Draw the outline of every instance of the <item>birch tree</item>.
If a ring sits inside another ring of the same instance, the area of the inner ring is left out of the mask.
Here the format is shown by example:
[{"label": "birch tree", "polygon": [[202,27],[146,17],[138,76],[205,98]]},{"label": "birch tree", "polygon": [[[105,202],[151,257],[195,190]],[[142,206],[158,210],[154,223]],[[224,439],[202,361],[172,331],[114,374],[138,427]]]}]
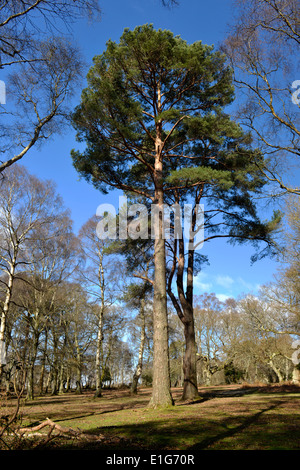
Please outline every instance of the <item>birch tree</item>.
[{"label": "birch tree", "polygon": [[56,133],[61,132],[65,125],[68,112],[67,103],[78,85],[82,67],[78,52],[75,47],[64,40],[58,38],[53,42],[49,41],[40,43],[36,46],[42,59],[33,64],[29,63],[19,64],[14,71],[10,72],[6,81],[9,92],[7,96],[6,104],[0,107],[0,119],[2,130],[0,137],[2,158],[1,156],[0,172],[19,161],[35,146],[39,146]]},{"label": "birch tree", "polygon": [[19,63],[29,62],[33,63],[41,59],[36,49],[36,44],[49,38],[55,32],[68,28],[70,33],[72,27],[76,21],[85,17],[94,18],[99,18],[100,10],[99,3],[95,0],[87,0],[89,1],[78,0],[74,1],[70,0],[8,0],[1,3],[0,12],[0,41],[1,67],[11,66]]},{"label": "birch tree", "polygon": [[[138,311],[136,318],[131,320],[129,329],[133,337],[138,340],[138,347],[137,358],[131,385],[131,394],[136,395],[138,384],[143,372],[144,352],[146,344],[147,326],[149,322],[148,318],[151,313],[152,308],[150,296],[152,292],[152,286],[149,282],[144,280],[141,284],[132,284],[128,286],[126,294],[124,297],[127,306],[132,309]],[[136,328],[139,331],[136,333]]]},{"label": "birch tree", "polygon": [[95,396],[100,397],[101,395],[103,367],[104,317],[105,313],[120,294],[118,291],[118,279],[120,276],[121,265],[119,266],[113,259],[113,255],[108,256],[107,250],[108,242],[99,238],[96,230],[99,219],[95,216],[89,219],[81,228],[79,234],[79,238],[84,262],[83,269],[80,269],[79,276],[82,281],[91,300],[95,304],[93,310],[96,317],[97,327],[96,351],[95,364],[96,387]]},{"label": "birch tree", "polygon": [[74,91],[78,86],[78,80],[82,75],[83,59],[73,39],[74,26],[81,18],[99,19],[100,8],[97,1],[69,0],[9,0],[1,3],[0,8],[0,65],[3,72],[2,81],[5,85],[6,95],[0,108],[1,125],[2,131],[0,135],[2,156],[0,167],[0,172],[25,156],[32,148],[41,144],[51,136],[66,127],[67,123],[68,104]]},{"label": "birch tree", "polygon": [[[46,233],[51,237],[55,236],[50,229],[61,208],[61,198],[56,194],[54,186],[49,182],[43,182],[31,175],[23,167],[15,166],[5,172],[5,178],[1,181],[0,195],[1,221],[0,250],[1,270],[3,274],[1,281],[5,294],[1,313],[0,341],[5,342],[5,329],[13,292],[13,286],[15,279],[22,279],[21,273],[29,270],[29,266],[33,262],[31,249],[34,243]],[[50,230],[51,236],[47,231],[46,226]],[[23,276],[24,283],[27,280]]]},{"label": "birch tree", "polygon": [[246,128],[250,129],[256,139],[256,143],[269,158],[257,165],[261,171],[269,180],[273,195],[300,194],[298,181],[294,177],[294,168],[299,168],[299,149],[300,127],[299,108],[300,104],[299,95],[300,73],[298,57],[300,48],[300,8],[298,0],[236,0],[234,4],[235,10],[230,26],[230,30],[223,47],[233,68],[239,106],[237,112],[238,119]]}]

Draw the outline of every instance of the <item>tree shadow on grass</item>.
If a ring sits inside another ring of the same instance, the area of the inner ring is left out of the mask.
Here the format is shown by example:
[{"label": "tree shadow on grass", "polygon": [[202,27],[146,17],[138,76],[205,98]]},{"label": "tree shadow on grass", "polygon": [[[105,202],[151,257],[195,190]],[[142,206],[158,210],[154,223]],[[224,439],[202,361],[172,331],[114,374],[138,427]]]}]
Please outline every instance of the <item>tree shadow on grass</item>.
[{"label": "tree shadow on grass", "polygon": [[[145,408],[145,405],[140,402],[133,402],[128,405],[125,404],[103,405],[103,407],[98,410],[88,412],[87,410],[82,412],[78,414],[78,412],[70,415],[70,413],[64,412],[65,415],[57,416],[57,412],[49,413],[48,411],[48,417],[51,417],[54,422],[61,423],[65,421],[69,422],[96,416],[99,416],[104,414],[111,413],[119,412],[123,410]],[[41,423],[39,421],[35,421],[29,424],[28,427],[33,427]]]},{"label": "tree shadow on grass", "polygon": [[[184,450],[190,452],[208,449],[223,440],[240,434],[252,425],[259,422],[260,418],[266,413],[276,409],[282,404],[282,401],[276,401],[269,406],[247,418],[240,424],[233,424],[241,421],[241,415],[234,417],[229,416],[220,421],[211,419],[198,418],[185,420],[181,418],[148,421],[144,423],[128,424],[98,428],[88,431],[94,434],[103,434],[106,438],[101,442],[95,443],[92,447],[100,450],[109,448],[114,450],[135,449],[139,448],[149,450]],[[274,422],[268,423],[269,439],[266,443],[267,447],[270,448],[281,440],[288,441],[290,431],[288,426],[281,429],[277,433],[277,426],[280,421],[280,415],[274,417]],[[256,430],[256,435],[244,433],[242,440],[238,445],[245,447],[254,447],[258,450],[260,447],[260,432],[265,435],[265,429],[262,422],[260,422],[262,429]],[[194,442],[197,435],[202,439],[195,444],[189,445],[189,442]],[[295,448],[295,443],[289,443],[291,448]],[[234,442],[227,447],[232,447]]]},{"label": "tree shadow on grass", "polygon": [[[256,401],[248,403],[243,401],[241,408],[235,407],[230,407],[231,397],[228,401],[222,400],[218,408],[219,397],[213,396],[203,396],[191,403],[177,403],[171,410],[163,410],[154,414],[139,402],[107,405],[104,409],[98,409],[93,413],[83,412],[86,416],[99,415],[106,413],[112,413],[112,419],[98,420],[83,434],[97,436],[94,442],[72,442],[65,440],[55,443],[56,448],[70,450],[80,449],[85,450],[176,450],[193,451],[222,448],[253,448],[257,449],[285,446],[289,449],[296,449],[299,441],[299,433],[297,429],[297,416],[293,416],[294,404],[290,402],[288,408],[286,400],[271,400],[266,396],[267,402]],[[203,402],[216,398],[215,406],[207,405]],[[126,409],[130,412],[119,417],[117,412]],[[282,403],[286,406],[278,412],[273,413]],[[74,415],[64,420],[76,419]],[[137,413],[130,414],[135,407]],[[184,404],[192,406],[184,409]],[[257,411],[257,406],[264,408]],[[54,421],[62,421],[60,418]]]},{"label": "tree shadow on grass", "polygon": [[234,436],[234,435],[243,431],[250,426],[259,420],[262,415],[267,412],[275,409],[282,404],[282,401],[278,401],[272,405],[262,410],[246,419],[242,424],[235,427],[227,430],[215,436],[207,438],[189,447],[188,450],[191,451],[203,450],[226,438]]}]

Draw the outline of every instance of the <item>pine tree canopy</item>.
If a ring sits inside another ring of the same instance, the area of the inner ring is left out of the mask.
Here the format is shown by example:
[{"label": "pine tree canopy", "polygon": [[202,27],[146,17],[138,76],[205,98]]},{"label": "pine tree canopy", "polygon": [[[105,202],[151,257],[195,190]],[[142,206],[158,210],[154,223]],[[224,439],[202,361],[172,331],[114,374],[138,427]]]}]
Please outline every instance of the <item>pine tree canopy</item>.
[{"label": "pine tree canopy", "polygon": [[[201,187],[203,198],[223,211],[237,215],[234,221],[234,236],[237,237],[237,224],[241,226],[240,234],[243,239],[250,216],[253,233],[263,227],[264,237],[268,232],[267,225],[259,223],[251,195],[261,190],[265,183],[257,167],[263,158],[260,152],[252,147],[251,136],[243,132],[240,126],[225,113],[225,108],[234,101],[234,92],[231,69],[226,66],[224,55],[211,46],[205,45],[200,41],[190,44],[166,30],[155,30],[152,25],[146,24],[132,30],[126,29],[118,42],[108,41],[105,52],[95,58],[87,77],[88,87],[83,91],[81,101],[71,117],[77,133],[77,140],[86,144],[83,151],[72,151],[73,164],[80,174],[105,193],[112,188],[117,188],[155,201],[154,163],[157,156],[163,164],[160,176],[166,201],[174,199],[174,191],[180,199],[188,197]],[[271,225],[280,218],[277,213]]]}]

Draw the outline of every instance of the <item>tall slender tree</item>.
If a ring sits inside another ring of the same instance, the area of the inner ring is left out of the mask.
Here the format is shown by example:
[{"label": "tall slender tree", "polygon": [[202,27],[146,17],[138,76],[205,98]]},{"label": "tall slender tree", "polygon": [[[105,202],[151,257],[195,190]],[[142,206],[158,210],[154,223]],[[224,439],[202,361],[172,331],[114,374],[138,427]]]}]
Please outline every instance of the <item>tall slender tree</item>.
[{"label": "tall slender tree", "polygon": [[95,397],[101,397],[103,369],[104,319],[105,313],[120,294],[116,292],[118,288],[118,276],[120,279],[120,273],[121,269],[119,264],[113,261],[112,255],[109,258],[107,252],[108,244],[107,240],[102,240],[97,237],[96,229],[98,221],[97,217],[93,215],[81,228],[79,234],[82,255],[85,263],[82,268],[78,270],[80,281],[84,283],[85,287],[90,299],[95,303],[94,312],[96,317],[97,325],[96,355],[95,364],[96,386]]}]

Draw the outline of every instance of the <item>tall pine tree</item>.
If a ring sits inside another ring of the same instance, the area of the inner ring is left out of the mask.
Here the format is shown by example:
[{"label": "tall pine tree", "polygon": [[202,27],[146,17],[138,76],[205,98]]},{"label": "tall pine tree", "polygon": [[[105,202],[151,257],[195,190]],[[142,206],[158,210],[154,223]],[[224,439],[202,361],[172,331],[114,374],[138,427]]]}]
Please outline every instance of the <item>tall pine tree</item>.
[{"label": "tall pine tree", "polygon": [[[221,191],[226,192],[239,178],[245,181],[245,171],[249,171],[249,162],[262,157],[250,150],[247,140],[239,127],[224,114],[223,108],[232,102],[234,97],[231,72],[226,66],[224,56],[200,41],[190,44],[168,31],[155,30],[151,24],[124,31],[119,43],[109,41],[103,54],[94,58],[94,64],[88,74],[88,87],[83,91],[80,105],[74,111],[73,124],[77,132],[77,140],[86,144],[85,151],[72,151],[74,165],[78,172],[103,192],[116,188],[145,198],[162,208],[164,204],[174,200],[174,193],[181,202],[183,197],[193,196],[207,182],[216,182]],[[170,406],[173,402],[170,390],[168,346],[166,267],[166,249],[162,231],[163,219],[158,217],[159,230],[154,239],[154,350],[152,407]],[[262,183],[254,176],[253,187]],[[242,204],[247,205],[247,196]]]}]

